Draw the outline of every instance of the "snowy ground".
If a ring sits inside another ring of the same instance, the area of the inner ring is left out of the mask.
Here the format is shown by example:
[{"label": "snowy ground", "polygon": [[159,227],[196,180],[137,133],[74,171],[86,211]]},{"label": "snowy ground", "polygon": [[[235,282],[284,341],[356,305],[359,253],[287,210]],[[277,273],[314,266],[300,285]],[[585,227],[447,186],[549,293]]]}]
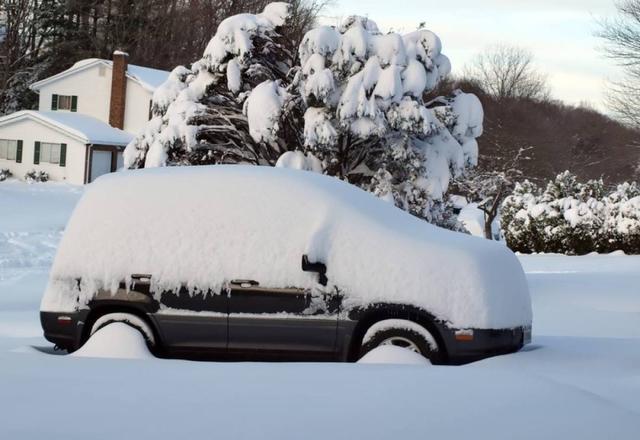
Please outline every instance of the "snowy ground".
[{"label": "snowy ground", "polygon": [[589,256],[585,257],[521,256],[531,287],[534,309],[534,343],[521,352],[460,367],[438,367],[415,365],[337,364],[202,363],[188,361],[99,359],[44,354],[33,347],[49,346],[42,337],[38,317],[39,300],[45,285],[48,268],[65,221],[82,190],[66,185],[0,182],[0,439],[73,438],[180,438],[377,439],[471,438],[480,439],[640,439],[640,257],[618,256]]}]

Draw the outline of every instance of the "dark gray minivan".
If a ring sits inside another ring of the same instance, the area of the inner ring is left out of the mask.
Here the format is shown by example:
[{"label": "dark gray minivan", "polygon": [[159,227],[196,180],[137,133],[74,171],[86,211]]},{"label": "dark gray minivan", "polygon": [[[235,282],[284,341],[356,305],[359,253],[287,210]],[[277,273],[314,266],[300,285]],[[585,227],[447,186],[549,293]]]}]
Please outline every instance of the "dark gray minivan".
[{"label": "dark gray minivan", "polygon": [[75,351],[97,331],[113,322],[124,322],[140,331],[155,355],[195,359],[245,359],[353,361],[377,346],[390,344],[409,348],[437,363],[461,364],[493,355],[514,352],[530,341],[531,305],[526,281],[518,260],[506,247],[492,242],[436,228],[363,191],[337,179],[308,172],[266,167],[236,166],[207,166],[128,171],[105,176],[88,186],[70,220],[59,247],[41,307],[41,320],[46,339],[69,351]]}]

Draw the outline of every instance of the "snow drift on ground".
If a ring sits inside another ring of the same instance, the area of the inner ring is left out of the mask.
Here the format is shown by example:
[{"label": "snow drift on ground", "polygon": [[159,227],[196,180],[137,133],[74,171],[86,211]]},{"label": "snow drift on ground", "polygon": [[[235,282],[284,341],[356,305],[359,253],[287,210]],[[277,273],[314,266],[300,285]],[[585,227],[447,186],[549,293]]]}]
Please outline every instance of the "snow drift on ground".
[{"label": "snow drift on ground", "polygon": [[87,343],[70,355],[77,357],[85,357],[135,359],[148,359],[154,357],[149,351],[142,335],[138,330],[124,323],[117,322],[107,325],[93,334]]},{"label": "snow drift on ground", "polygon": [[372,350],[363,356],[357,363],[374,364],[390,364],[421,365],[426,366],[431,365],[430,361],[419,354],[405,348],[391,345],[383,345]]},{"label": "snow drift on ground", "polygon": [[[48,246],[33,239],[27,248],[8,241],[0,242],[0,254],[11,255],[0,268],[0,438],[21,440],[47,438],[110,440],[123,437],[163,439],[208,437],[213,430],[221,438],[304,439],[312,440],[365,438],[370,440],[442,438],[488,440],[601,439],[637,440],[640,432],[640,382],[638,372],[640,361],[640,256],[594,255],[579,257],[552,255],[519,256],[530,284],[535,315],[533,344],[517,354],[497,357],[462,367],[348,364],[229,363],[82,358],[52,355],[52,345],[43,339],[37,308],[46,285],[51,255]],[[28,229],[31,238],[59,229],[74,207],[70,200],[78,195],[66,186],[17,184],[8,186],[0,183],[0,206],[11,214],[0,216],[0,233],[9,234]],[[48,253],[49,261],[45,267],[42,255]],[[38,258],[38,265],[22,264]]]},{"label": "snow drift on ground", "polygon": [[[70,355],[76,357],[110,358],[121,359],[149,359],[154,357],[149,351],[143,336],[138,330],[124,323],[117,322],[108,325],[98,331],[78,350]],[[383,364],[430,365],[429,360],[410,350],[400,347],[388,345],[375,348],[360,359],[358,363]]]},{"label": "snow drift on ground", "polygon": [[254,279],[265,287],[293,286],[320,290],[317,274],[301,271],[301,255],[307,254],[311,262],[325,262],[331,291],[334,285],[346,293],[344,304],[349,307],[388,301],[419,306],[457,328],[507,328],[531,324],[530,300],[523,272],[515,256],[502,245],[435,227],[404,212],[353,186],[334,178],[308,172],[279,168],[231,165],[221,166],[179,167],[122,172],[101,177],[87,189],[68,225],[53,266],[50,283],[42,303],[43,310],[66,311],[76,308],[78,295],[82,306],[101,288],[114,290],[133,273],[151,274],[153,287],[157,292],[179,289],[181,284],[219,292],[231,279]]}]

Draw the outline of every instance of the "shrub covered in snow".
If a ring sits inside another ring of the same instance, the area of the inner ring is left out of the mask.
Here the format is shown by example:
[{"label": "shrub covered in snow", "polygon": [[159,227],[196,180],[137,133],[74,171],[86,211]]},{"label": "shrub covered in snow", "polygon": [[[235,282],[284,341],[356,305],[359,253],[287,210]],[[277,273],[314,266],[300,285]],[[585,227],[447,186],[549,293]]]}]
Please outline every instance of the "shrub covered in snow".
[{"label": "shrub covered in snow", "polygon": [[41,170],[37,171],[33,169],[25,173],[24,180],[28,182],[28,183],[39,182],[46,182],[49,180],[49,176],[47,172]]},{"label": "shrub covered in snow", "polygon": [[404,35],[394,33],[382,34],[372,19],[350,16],[337,27],[320,26],[307,32],[301,42],[297,59],[285,50],[280,32],[287,23],[288,7],[287,3],[272,3],[260,14],[239,14],[222,21],[201,59],[188,68],[180,66],[173,71],[168,81],[155,92],[153,102],[154,117],[143,132],[125,150],[125,165],[130,168],[191,164],[230,163],[266,164],[305,169],[336,176],[368,190],[415,215],[455,229],[458,224],[443,198],[451,179],[477,163],[478,146],[476,140],[482,133],[483,111],[477,96],[457,91],[451,95],[425,103],[424,95],[434,89],[451,70],[449,59],[443,54],[441,41],[433,32],[423,29]]},{"label": "shrub covered in snow", "polygon": [[635,183],[624,183],[611,192],[607,192],[601,180],[592,180],[585,183],[578,182],[575,176],[567,171],[559,175],[542,190],[529,181],[517,184],[512,195],[506,198],[502,208],[502,224],[503,232],[509,246],[514,250],[524,252],[542,252],[574,254],[585,254],[591,252],[610,252],[618,250],[634,254],[640,253],[640,187]]},{"label": "shrub covered in snow", "polygon": [[12,174],[10,170],[5,168],[4,169],[0,169],[0,182],[4,181],[9,178],[12,177]]}]

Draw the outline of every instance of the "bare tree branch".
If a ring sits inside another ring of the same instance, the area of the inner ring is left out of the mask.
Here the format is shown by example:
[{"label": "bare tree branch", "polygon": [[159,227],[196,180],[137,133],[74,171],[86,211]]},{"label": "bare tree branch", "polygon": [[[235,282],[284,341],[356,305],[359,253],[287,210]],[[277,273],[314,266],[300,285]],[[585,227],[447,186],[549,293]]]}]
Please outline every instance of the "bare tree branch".
[{"label": "bare tree branch", "polygon": [[624,79],[611,83],[606,102],[609,108],[617,115],[619,119],[635,127],[640,127],[640,0],[623,0],[617,2],[618,17],[600,21],[601,30],[596,34],[605,41],[604,55],[618,63],[625,71]]},{"label": "bare tree branch", "polygon": [[499,99],[508,98],[525,98],[543,101],[549,99],[549,90],[547,84],[547,77],[536,70],[532,53],[525,49],[515,46],[500,44],[488,48],[477,56],[471,64],[465,70],[465,76],[476,81],[491,95]]}]

